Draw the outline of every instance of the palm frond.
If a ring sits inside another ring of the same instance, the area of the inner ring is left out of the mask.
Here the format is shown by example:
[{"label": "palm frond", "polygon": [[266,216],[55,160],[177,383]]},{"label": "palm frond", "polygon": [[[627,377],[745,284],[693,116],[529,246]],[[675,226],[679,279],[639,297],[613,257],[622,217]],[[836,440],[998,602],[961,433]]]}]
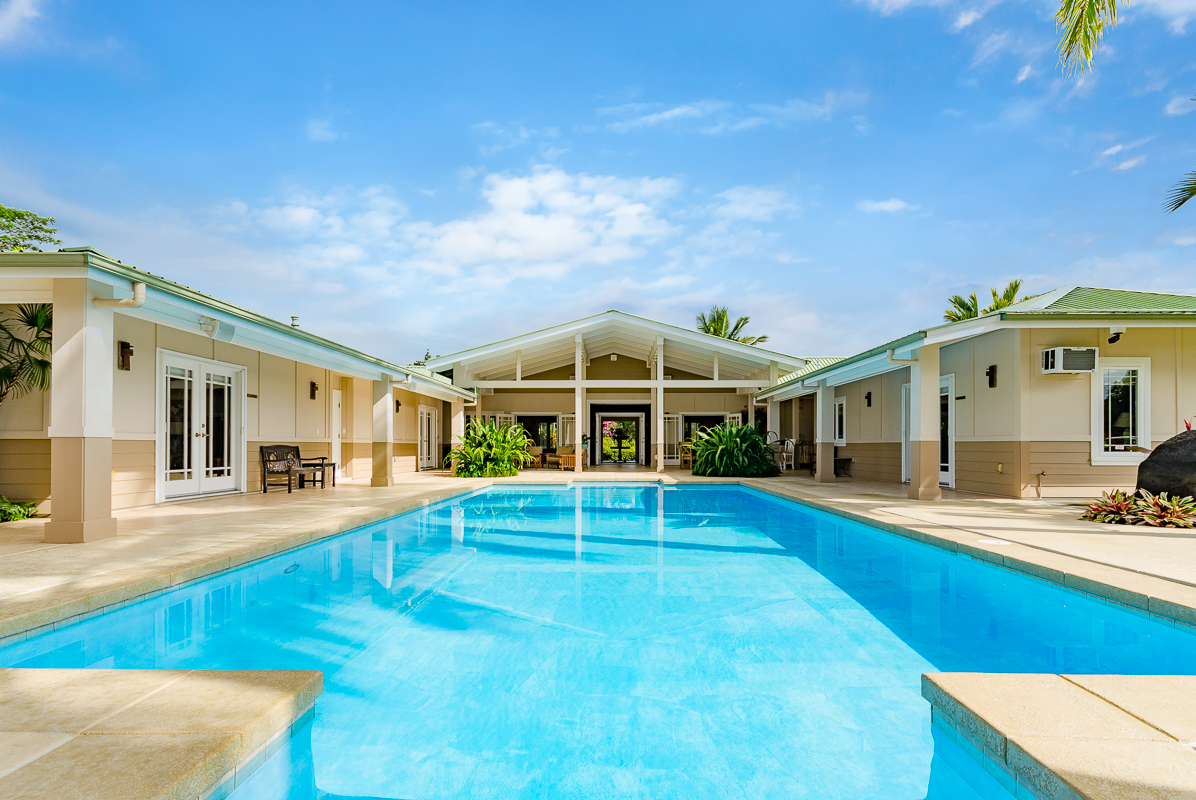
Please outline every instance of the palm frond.
[{"label": "palm frond", "polygon": [[1022,284],[1021,279],[1011,280],[1000,295],[995,287],[991,287],[992,302],[990,306],[979,313],[989,313],[1007,307],[1017,301],[1017,296]]},{"label": "palm frond", "polygon": [[1196,195],[1196,169],[1185,175],[1183,179],[1173,187],[1164,205],[1164,209],[1170,214],[1182,206]]},{"label": "palm frond", "polygon": [[974,292],[967,296],[955,295],[948,299],[951,306],[944,313],[943,317],[944,321],[956,322],[974,318],[979,316],[979,305],[976,293]]},{"label": "palm frond", "polygon": [[[1111,29],[1115,26],[1117,17],[1117,0],[1062,0],[1055,17],[1057,31],[1061,34],[1058,46],[1059,62],[1065,73],[1071,75],[1077,67],[1082,74],[1090,64],[1103,35],[1106,24]],[[1127,0],[1127,4],[1132,4],[1132,0]]]}]

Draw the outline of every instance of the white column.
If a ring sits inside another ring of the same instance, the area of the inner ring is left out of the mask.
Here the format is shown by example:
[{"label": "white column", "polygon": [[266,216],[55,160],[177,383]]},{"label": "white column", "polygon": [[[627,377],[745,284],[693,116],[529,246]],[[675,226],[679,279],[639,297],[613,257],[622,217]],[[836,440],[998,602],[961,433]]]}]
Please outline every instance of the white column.
[{"label": "white column", "polygon": [[657,337],[656,344],[656,387],[655,391],[656,399],[653,424],[654,432],[653,438],[655,442],[654,448],[655,466],[657,472],[664,472],[665,435],[664,426],[665,405],[664,398],[665,342],[664,337]]},{"label": "white column", "polygon": [[821,483],[835,482],[834,467],[834,387],[829,386],[823,381],[818,384],[815,403],[815,436],[816,468],[815,481]]},{"label": "white column", "polygon": [[[458,399],[451,402],[450,437],[450,449],[454,448],[463,441],[465,429],[465,406],[463,400]],[[455,472],[456,462],[452,462],[452,467]]]},{"label": "white column", "polygon": [[53,288],[52,380],[49,436],[51,440],[51,520],[43,525],[46,543],[81,543],[115,536],[118,528],[111,511],[113,415],[113,310],[93,306],[92,299],[112,299],[113,289],[106,284],[82,278],[54,279]]},{"label": "white column", "polygon": [[390,486],[394,485],[393,466],[394,418],[395,413],[392,378],[388,375],[384,375],[382,379],[372,382],[372,471],[371,486]]},{"label": "white column", "polygon": [[910,480],[908,495],[912,500],[941,500],[941,489],[939,483],[940,409],[940,358],[939,345],[925,345],[918,350],[917,364],[910,366]]},{"label": "white column", "polygon": [[583,472],[585,451],[584,453],[582,438],[585,427],[585,389],[584,385],[585,373],[584,348],[583,337],[580,333],[575,336],[575,409],[574,432],[575,443],[574,450],[574,469],[576,473]]},{"label": "white column", "polygon": [[522,381],[522,371],[521,350],[516,352],[516,374],[515,381]]}]

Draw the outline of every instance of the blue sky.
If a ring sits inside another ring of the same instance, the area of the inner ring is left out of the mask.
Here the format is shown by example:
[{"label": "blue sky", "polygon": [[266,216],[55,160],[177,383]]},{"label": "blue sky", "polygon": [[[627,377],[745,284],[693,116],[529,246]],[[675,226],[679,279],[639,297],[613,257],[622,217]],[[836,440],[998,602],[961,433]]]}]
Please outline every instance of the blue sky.
[{"label": "blue sky", "polygon": [[1140,0],[1122,19],[1087,76],[1064,78],[1056,66],[1052,3],[1035,0],[824,0],[801,3],[437,3],[183,4],[0,0],[0,202],[57,217],[66,245],[90,244],[127,262],[279,319],[298,314],[307,329],[393,360],[443,353],[614,307],[685,326],[714,302],[730,305],[777,349],[800,355],[849,354],[940,320],[947,296],[1022,278],[1031,292],[1069,283],[1196,293],[1196,207],[1165,215],[1160,208],[1168,186],[1196,165],[1195,0]]}]

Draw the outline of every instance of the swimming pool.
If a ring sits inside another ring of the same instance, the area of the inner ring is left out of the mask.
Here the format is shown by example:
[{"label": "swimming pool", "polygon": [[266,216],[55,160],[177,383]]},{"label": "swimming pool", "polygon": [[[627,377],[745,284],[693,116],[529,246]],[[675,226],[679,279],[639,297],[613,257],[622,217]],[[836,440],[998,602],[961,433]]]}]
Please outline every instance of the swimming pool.
[{"label": "swimming pool", "polygon": [[1009,799],[1009,795],[949,742],[933,735],[918,682],[922,671],[1190,673],[1196,668],[1196,636],[1063,589],[745,488],[575,484],[569,487],[494,487],[247,566],[1,650],[0,666],[324,670],[327,684],[306,738],[298,737],[232,795],[237,800],[348,798],[572,797]]}]

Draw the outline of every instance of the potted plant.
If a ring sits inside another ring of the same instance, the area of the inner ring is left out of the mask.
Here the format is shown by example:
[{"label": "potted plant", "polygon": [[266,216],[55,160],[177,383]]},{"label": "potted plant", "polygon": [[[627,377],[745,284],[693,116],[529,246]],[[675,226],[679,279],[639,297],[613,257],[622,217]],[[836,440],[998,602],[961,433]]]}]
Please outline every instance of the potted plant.
[{"label": "potted plant", "polygon": [[588,455],[588,447],[590,440],[589,435],[583,433],[582,438],[582,446],[583,454]]}]

